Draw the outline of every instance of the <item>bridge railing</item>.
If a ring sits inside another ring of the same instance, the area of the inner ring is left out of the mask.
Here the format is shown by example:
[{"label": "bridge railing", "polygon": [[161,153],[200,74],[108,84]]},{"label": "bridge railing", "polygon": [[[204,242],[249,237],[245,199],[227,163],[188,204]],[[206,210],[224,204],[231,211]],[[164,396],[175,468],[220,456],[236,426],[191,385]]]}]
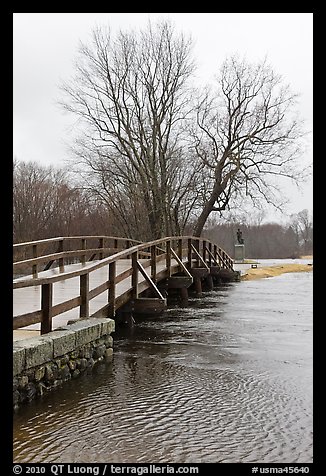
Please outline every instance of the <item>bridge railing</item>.
[{"label": "bridge railing", "polygon": [[96,259],[102,259],[141,242],[127,238],[103,236],[90,236],[85,236],[59,237],[29,242],[21,243],[13,245],[13,270],[14,274],[32,274],[35,279],[39,272],[47,270],[54,266],[59,267],[61,273],[64,271],[65,264],[69,264],[79,260],[81,264]]},{"label": "bridge railing", "polygon": [[[79,317],[90,318],[90,301],[100,294],[107,292],[107,303],[96,311],[91,317],[102,315],[109,317],[114,317],[116,310],[129,301],[136,300],[144,290],[151,288],[159,300],[164,299],[156,287],[156,283],[177,273],[183,272],[188,274],[193,268],[208,267],[216,267],[233,270],[233,261],[224,250],[208,240],[186,236],[178,236],[161,239],[146,243],[137,244],[94,262],[81,259],[80,269],[66,270],[61,265],[61,272],[50,275],[45,270],[41,272],[33,270],[33,277],[27,276],[14,279],[13,289],[41,286],[41,305],[39,310],[18,315],[13,317],[13,328],[18,329],[32,324],[41,323],[41,334],[52,331],[52,319],[56,316],[75,308],[79,307]],[[55,305],[53,303],[53,286],[56,282],[70,279],[79,277],[79,292],[78,296]],[[88,252],[102,254],[105,250],[111,252],[111,247],[100,246],[102,248],[77,250],[75,255],[73,251],[59,252],[55,254],[39,256],[28,260],[28,264],[33,266],[56,259],[60,261],[66,257],[77,256],[81,258]],[[108,266],[107,280],[90,290],[89,283],[90,274],[104,266]],[[117,295],[117,285],[129,277],[130,287],[121,294]],[[117,264],[122,259],[128,266],[118,273]],[[18,246],[38,246],[40,242],[29,242]],[[127,242],[131,244],[132,240],[114,238],[126,246]],[[87,239],[88,237],[72,237],[68,239]],[[51,239],[61,243],[64,238]],[[23,262],[14,262],[14,267]],[[139,279],[139,274],[143,276],[143,280]],[[105,237],[96,237],[100,240]]]}]

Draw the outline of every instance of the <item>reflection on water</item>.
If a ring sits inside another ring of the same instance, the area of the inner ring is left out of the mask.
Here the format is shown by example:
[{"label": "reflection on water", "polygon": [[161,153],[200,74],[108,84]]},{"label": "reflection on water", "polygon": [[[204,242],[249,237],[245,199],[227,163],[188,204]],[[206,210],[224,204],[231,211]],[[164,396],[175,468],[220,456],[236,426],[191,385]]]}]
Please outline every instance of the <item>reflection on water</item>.
[{"label": "reflection on water", "polygon": [[113,363],[100,365],[92,373],[70,382],[61,390],[53,393],[21,409],[14,417],[14,462],[114,462],[118,463],[147,462],[167,463],[234,462],[279,462],[304,463],[312,461],[312,273],[293,273],[263,280],[234,283],[213,291],[200,300],[192,300],[188,309],[171,309],[159,318],[141,320],[133,330],[126,330],[115,336],[115,351]]}]

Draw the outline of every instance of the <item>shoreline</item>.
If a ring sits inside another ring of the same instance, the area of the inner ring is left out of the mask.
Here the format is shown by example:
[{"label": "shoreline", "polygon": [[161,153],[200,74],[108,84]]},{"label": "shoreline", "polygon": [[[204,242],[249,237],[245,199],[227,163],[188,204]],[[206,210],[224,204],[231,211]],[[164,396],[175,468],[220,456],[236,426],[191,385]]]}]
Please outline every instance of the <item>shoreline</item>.
[{"label": "shoreline", "polygon": [[267,267],[257,268],[251,268],[247,269],[245,273],[241,277],[241,281],[245,281],[264,278],[274,277],[286,273],[305,272],[309,272],[313,271],[313,264],[288,264],[271,266]]}]

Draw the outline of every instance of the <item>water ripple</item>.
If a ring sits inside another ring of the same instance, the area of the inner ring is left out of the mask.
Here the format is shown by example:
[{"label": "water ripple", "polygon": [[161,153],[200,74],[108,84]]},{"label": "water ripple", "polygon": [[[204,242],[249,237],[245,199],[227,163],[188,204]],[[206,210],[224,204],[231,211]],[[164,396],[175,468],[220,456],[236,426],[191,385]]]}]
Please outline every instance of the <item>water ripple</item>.
[{"label": "water ripple", "polygon": [[[59,392],[54,392],[18,411],[14,421],[14,462],[114,462],[118,463],[157,462],[311,462],[312,455],[311,309],[308,313],[307,299],[301,285],[299,297],[295,293],[299,281],[280,280],[277,287],[276,277],[272,286],[248,282],[211,293],[199,304],[185,310],[171,309],[163,319],[142,320],[131,334],[115,338],[115,352],[113,364],[98,366],[92,374],[70,382]],[[244,295],[257,295],[259,290],[259,301],[244,299]],[[297,309],[293,311],[294,297]],[[289,302],[292,298],[292,312]]]}]

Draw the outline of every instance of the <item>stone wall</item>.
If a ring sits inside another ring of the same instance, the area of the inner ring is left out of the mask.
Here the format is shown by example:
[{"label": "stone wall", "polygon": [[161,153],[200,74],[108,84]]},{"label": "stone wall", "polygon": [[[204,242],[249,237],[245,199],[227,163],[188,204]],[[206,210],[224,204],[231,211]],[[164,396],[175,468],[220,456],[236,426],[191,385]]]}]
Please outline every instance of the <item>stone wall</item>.
[{"label": "stone wall", "polygon": [[111,334],[116,326],[114,320],[106,318],[92,318],[80,320],[44,335],[13,342],[13,404],[15,410],[22,404],[42,395],[47,392],[61,386],[64,382],[77,377],[83,372],[92,368],[96,363],[105,359],[112,360],[113,352],[113,340]]}]

